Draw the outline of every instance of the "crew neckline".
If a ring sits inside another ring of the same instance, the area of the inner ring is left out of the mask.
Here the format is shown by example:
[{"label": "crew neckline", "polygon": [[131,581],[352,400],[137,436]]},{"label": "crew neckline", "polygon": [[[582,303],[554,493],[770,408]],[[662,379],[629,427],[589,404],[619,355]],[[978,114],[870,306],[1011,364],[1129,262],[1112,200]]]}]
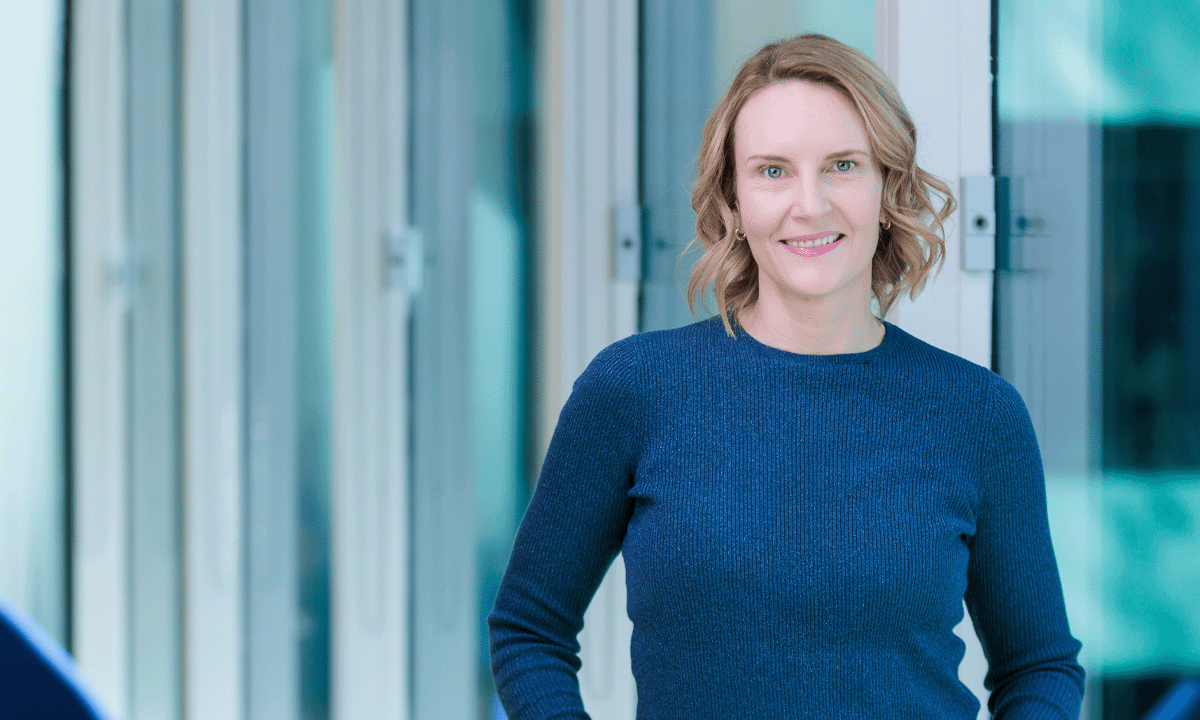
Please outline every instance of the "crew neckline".
[{"label": "crew neckline", "polygon": [[[879,345],[865,351],[853,353],[823,354],[809,354],[797,353],[767,345],[756,339],[737,323],[733,323],[734,339],[740,347],[760,355],[792,363],[819,365],[865,364],[877,361],[891,354],[900,340],[901,329],[884,319],[885,335]],[[721,333],[728,338],[719,317],[714,319]]]}]

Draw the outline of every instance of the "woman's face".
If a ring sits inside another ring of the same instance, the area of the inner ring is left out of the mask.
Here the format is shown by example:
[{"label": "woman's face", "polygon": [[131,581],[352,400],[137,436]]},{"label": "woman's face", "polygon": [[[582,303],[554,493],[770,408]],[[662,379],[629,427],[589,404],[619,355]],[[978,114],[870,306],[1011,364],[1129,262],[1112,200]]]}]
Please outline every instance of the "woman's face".
[{"label": "woman's face", "polygon": [[871,157],[864,125],[853,106],[832,87],[795,79],[773,84],[754,93],[739,113],[734,128],[737,213],[758,268],[759,302],[764,308],[795,306],[796,301],[834,301],[836,308],[853,309],[845,303],[870,305],[872,260],[877,245],[881,215],[882,173]]}]

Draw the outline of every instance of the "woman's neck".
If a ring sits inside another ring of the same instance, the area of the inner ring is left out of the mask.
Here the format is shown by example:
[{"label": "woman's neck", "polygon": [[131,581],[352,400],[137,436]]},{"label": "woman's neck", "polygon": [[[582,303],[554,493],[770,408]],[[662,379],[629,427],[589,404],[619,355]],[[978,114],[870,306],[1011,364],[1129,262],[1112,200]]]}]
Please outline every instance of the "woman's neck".
[{"label": "woman's neck", "polygon": [[846,308],[812,312],[792,312],[764,307],[761,302],[738,312],[737,322],[749,335],[762,344],[798,354],[815,355],[827,355],[861,353],[877,347],[883,340],[885,333],[883,322],[872,314],[868,303],[865,311],[858,309],[851,311]]}]

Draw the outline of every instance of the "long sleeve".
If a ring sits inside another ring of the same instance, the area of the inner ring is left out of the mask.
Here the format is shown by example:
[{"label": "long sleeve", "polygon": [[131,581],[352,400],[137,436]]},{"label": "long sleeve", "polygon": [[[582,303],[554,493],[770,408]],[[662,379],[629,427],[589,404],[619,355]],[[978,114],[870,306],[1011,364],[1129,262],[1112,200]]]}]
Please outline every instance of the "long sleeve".
[{"label": "long sleeve", "polygon": [[492,666],[499,696],[511,720],[545,720],[551,718],[585,718],[576,675],[579,665],[577,636],[583,625],[583,614],[606,571],[620,549],[632,508],[628,494],[639,445],[634,349],[626,342],[605,349],[580,377],[559,418],[535,491],[517,534],[510,561],[489,620]]},{"label": "long sleeve", "polygon": [[997,377],[980,457],[981,489],[976,531],[971,543],[966,602],[989,664],[984,686],[992,692],[988,706],[997,720],[1036,718],[1077,720],[1082,700],[1084,671],[1076,660],[1081,645],[1069,632],[1062,591],[1049,533],[1044,476],[1035,434],[1025,405],[1013,386]]}]

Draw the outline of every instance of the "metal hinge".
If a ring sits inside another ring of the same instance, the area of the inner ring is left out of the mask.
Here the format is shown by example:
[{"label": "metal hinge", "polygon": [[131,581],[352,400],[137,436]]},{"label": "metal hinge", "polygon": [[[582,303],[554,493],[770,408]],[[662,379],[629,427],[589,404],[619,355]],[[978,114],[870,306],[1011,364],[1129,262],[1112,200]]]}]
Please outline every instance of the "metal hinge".
[{"label": "metal hinge", "polygon": [[997,228],[996,207],[996,179],[990,175],[963,177],[960,183],[961,215],[963,226],[962,269],[969,271],[988,271],[996,269],[996,234]]},{"label": "metal hinge", "polygon": [[1047,233],[1046,221],[1039,213],[1026,207],[1026,181],[1021,177],[974,176],[961,178],[961,216],[964,224],[963,237],[962,268],[966,270],[1032,271],[1046,268],[1046,250],[1042,237]]},{"label": "metal hinge", "polygon": [[1038,180],[1016,177],[999,177],[997,181],[998,234],[996,244],[997,267],[1002,270],[1021,271],[1045,270],[1047,266],[1049,247],[1046,243],[1047,223],[1042,210],[1027,205],[1030,189],[1036,191]]}]

